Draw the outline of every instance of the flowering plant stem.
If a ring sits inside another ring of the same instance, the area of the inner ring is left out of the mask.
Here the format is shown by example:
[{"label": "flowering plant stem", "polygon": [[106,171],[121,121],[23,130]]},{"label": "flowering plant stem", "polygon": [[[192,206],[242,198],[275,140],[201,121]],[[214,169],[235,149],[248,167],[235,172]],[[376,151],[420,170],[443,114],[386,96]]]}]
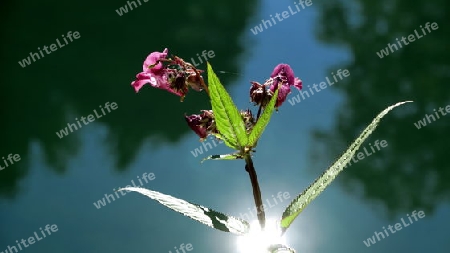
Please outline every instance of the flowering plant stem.
[{"label": "flowering plant stem", "polygon": [[[166,90],[181,97],[181,102],[190,88],[197,91],[205,90],[210,97],[212,110],[202,110],[202,114],[185,116],[188,126],[203,140],[210,135],[216,136],[224,141],[227,146],[237,151],[233,154],[211,155],[203,160],[228,160],[245,159],[245,170],[249,173],[257,215],[261,230],[265,230],[265,212],[256,172],[251,155],[257,145],[258,141],[268,124],[274,111],[278,109],[286,99],[292,85],[300,91],[302,87],[302,81],[294,75],[293,69],[287,64],[278,64],[265,83],[251,82],[250,95],[250,101],[259,106],[255,121],[250,110],[239,111],[233,101],[208,62],[207,61],[208,86],[201,75],[202,71],[198,70],[191,64],[176,56],[167,59],[168,49],[161,52],[153,52],[148,56],[143,65],[143,72],[139,73],[131,84],[137,93],[147,82],[153,87]],[[296,218],[337,176],[347,166],[362,144],[376,128],[383,117],[394,108],[410,101],[404,101],[390,106],[377,115],[343,154],[320,176],[291,202],[285,210],[277,227],[281,229],[280,237],[284,234]],[[237,235],[248,235],[251,229],[249,222],[242,219],[226,215],[200,205],[191,203],[165,194],[137,187],[126,187],[118,190],[134,191],[143,194],[169,208],[193,219],[207,226],[226,232],[230,232]],[[286,252],[295,253],[295,250],[282,244],[274,243],[263,239],[256,242],[265,249],[259,251],[269,253]]]},{"label": "flowering plant stem", "polygon": [[251,157],[248,153],[244,158],[246,163],[245,170],[249,173],[250,179],[252,186],[254,199],[257,211],[257,215],[262,230],[265,226],[265,212],[263,206],[259,184],[257,178],[256,170],[255,169]]}]

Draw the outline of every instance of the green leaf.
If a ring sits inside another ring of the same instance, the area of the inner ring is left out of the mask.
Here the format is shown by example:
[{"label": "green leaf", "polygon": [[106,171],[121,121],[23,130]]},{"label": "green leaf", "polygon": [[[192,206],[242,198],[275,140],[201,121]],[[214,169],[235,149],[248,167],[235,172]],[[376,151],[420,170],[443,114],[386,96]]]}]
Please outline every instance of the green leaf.
[{"label": "green leaf", "polygon": [[240,113],[233,102],[230,96],[221,83],[216,75],[213,71],[211,66],[208,61],[207,66],[209,87],[212,108],[214,115],[217,128],[221,134],[226,145],[234,149],[240,150],[247,145],[248,138],[246,132],[245,124]]},{"label": "green leaf", "polygon": [[364,130],[359,136],[341,156],[320,176],[306,189],[292,201],[283,213],[280,225],[284,233],[294,220],[310,202],[318,196],[337,176],[345,167],[355,154],[361,145],[376,128],[381,119],[391,110],[396,107],[408,102],[413,102],[411,101],[404,101],[406,102],[401,102],[394,105],[390,106],[377,115],[375,119]]},{"label": "green leaf", "polygon": [[240,154],[238,153],[234,153],[232,154],[214,155],[209,156],[203,159],[201,162],[202,163],[206,160],[232,160],[241,159],[245,158]]},{"label": "green leaf", "polygon": [[220,213],[205,207],[195,204],[190,203],[184,200],[173,197],[159,192],[137,187],[128,187],[119,189],[120,192],[124,190],[137,192],[142,194],[177,212],[181,213],[201,223],[213,228],[226,232],[230,232],[234,234],[241,235],[248,233],[250,226],[247,221]]},{"label": "green leaf", "polygon": [[279,88],[278,88],[269,102],[266,106],[263,113],[262,114],[253,128],[248,138],[248,141],[247,146],[252,147],[255,145],[264,131],[271,118],[273,112],[275,108],[275,104],[278,96]]}]

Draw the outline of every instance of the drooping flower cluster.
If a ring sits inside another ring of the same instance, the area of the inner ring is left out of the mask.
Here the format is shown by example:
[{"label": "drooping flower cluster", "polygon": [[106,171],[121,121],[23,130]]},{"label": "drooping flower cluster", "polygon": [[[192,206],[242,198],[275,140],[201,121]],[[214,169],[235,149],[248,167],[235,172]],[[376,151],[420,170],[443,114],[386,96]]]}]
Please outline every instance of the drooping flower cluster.
[{"label": "drooping flower cluster", "polygon": [[202,113],[198,115],[195,114],[188,116],[185,115],[185,118],[189,127],[203,140],[207,138],[208,135],[212,134],[216,134],[219,132],[217,131],[215,122],[213,112],[212,110],[202,110]]},{"label": "drooping flower cluster", "polygon": [[302,82],[299,78],[294,76],[294,72],[288,64],[278,64],[274,69],[268,80],[263,84],[254,81],[250,82],[252,84],[250,90],[250,100],[256,105],[260,105],[264,108],[272,97],[279,84],[281,84],[277,99],[275,106],[277,108],[281,106],[291,92],[290,87],[293,86],[299,90],[303,89],[302,88]]},{"label": "drooping flower cluster", "polygon": [[202,70],[198,70],[191,64],[186,62],[181,58],[173,55],[173,59],[167,57],[168,53],[167,47],[163,52],[153,52],[147,57],[143,64],[143,72],[137,73],[136,80],[131,83],[137,93],[145,84],[149,83],[153,87],[166,90],[181,97],[182,102],[188,91],[188,86],[197,91],[200,91],[207,88],[201,75]]},{"label": "drooping flower cluster", "polygon": [[[205,89],[208,93],[208,89],[201,75],[204,71],[196,69],[191,63],[185,62],[182,58],[175,56],[168,58],[168,50],[167,48],[162,52],[154,52],[149,55],[144,62],[143,67],[143,72],[137,74],[136,80],[131,83],[137,93],[147,83],[153,87],[166,90],[181,97],[181,102],[186,95],[189,87],[197,91]],[[276,108],[280,107],[284,102],[291,91],[291,85],[300,90],[302,89],[302,81],[298,78],[294,76],[294,72],[288,64],[278,64],[274,69],[268,80],[263,84],[253,81],[251,82],[250,93],[250,101],[264,109],[277,89],[279,88],[278,96],[275,105]],[[212,110],[202,110],[201,114],[185,115],[188,126],[204,141],[210,134],[220,138],[220,134],[215,123],[214,114]],[[240,112],[244,122],[247,133],[249,133],[259,118],[254,118],[251,111],[248,109]]]},{"label": "drooping flower cluster", "polygon": [[[269,79],[262,85],[258,82],[252,81],[250,91],[250,99],[255,105],[259,105],[264,108],[270,100],[278,87],[280,88],[275,106],[277,108],[281,106],[291,92],[290,87],[293,86],[299,90],[302,90],[302,81],[298,78],[294,76],[294,72],[288,64],[279,64],[274,69]],[[213,111],[208,111],[207,115],[204,110],[204,114],[185,116],[190,128],[203,140],[210,134],[215,135],[219,133],[215,125]],[[257,119],[253,117],[251,110],[248,109],[240,112],[242,117],[243,117],[247,133],[249,133],[255,124]]]}]

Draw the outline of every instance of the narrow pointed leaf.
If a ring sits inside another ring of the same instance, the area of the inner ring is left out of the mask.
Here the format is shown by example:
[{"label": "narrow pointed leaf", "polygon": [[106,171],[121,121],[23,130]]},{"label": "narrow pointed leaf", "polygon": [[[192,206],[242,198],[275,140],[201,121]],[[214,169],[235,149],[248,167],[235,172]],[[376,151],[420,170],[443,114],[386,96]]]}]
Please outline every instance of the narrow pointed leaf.
[{"label": "narrow pointed leaf", "polygon": [[396,107],[408,102],[413,102],[411,101],[406,101],[404,102],[400,102],[387,108],[377,115],[375,119],[371,123],[359,136],[341,156],[320,176],[306,189],[291,202],[282,215],[281,226],[283,233],[284,233],[294,220],[310,202],[318,196],[337,176],[345,167],[355,154],[361,145],[375,129],[382,118],[391,110]]},{"label": "narrow pointed leaf", "polygon": [[278,96],[279,88],[275,91],[275,92],[273,96],[270,101],[265,108],[264,111],[253,128],[248,138],[248,141],[247,146],[252,147],[254,146],[262,134],[270,120],[275,108],[275,104]]},{"label": "narrow pointed leaf", "polygon": [[248,138],[247,136],[244,122],[239,112],[227,91],[225,89],[212,69],[211,65],[207,62],[208,80],[208,85],[210,92],[211,103],[216,123],[217,128],[223,137],[225,144],[234,149],[240,150],[247,144]]},{"label": "narrow pointed leaf", "polygon": [[226,232],[230,232],[234,234],[241,235],[248,233],[250,226],[247,221],[220,213],[208,208],[179,199],[159,192],[137,187],[127,187],[119,189],[119,191],[126,190],[140,193],[175,211],[183,214],[210,227]]},{"label": "narrow pointed leaf", "polygon": [[201,162],[202,163],[206,160],[230,160],[243,159],[243,156],[238,153],[234,153],[232,154],[214,155],[209,156],[203,159]]}]

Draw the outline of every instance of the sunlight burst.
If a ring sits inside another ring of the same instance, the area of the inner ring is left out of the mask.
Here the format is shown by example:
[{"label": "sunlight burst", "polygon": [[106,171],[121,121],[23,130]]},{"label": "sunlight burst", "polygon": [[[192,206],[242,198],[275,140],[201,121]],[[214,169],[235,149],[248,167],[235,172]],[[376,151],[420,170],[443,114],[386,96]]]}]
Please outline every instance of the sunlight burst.
[{"label": "sunlight burst", "polygon": [[250,230],[247,235],[238,237],[237,245],[239,252],[244,253],[259,253],[268,252],[267,250],[270,245],[277,244],[281,244],[285,245],[285,236],[281,237],[281,231],[278,223],[276,219],[268,219],[266,221],[265,230],[262,232],[259,224],[260,223],[256,220],[250,223]]}]

